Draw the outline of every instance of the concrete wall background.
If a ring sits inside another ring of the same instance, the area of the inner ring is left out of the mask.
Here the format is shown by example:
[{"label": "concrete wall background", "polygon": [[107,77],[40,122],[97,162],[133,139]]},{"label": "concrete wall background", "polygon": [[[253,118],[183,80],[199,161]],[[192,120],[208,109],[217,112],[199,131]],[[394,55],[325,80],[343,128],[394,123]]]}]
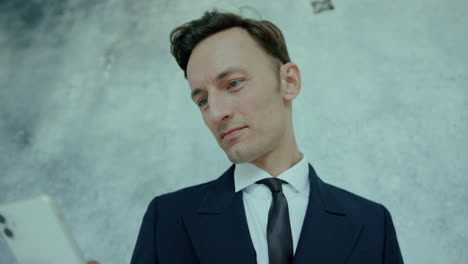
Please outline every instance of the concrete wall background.
[{"label": "concrete wall background", "polygon": [[[386,205],[392,213],[405,263],[464,263],[468,261],[468,164],[468,25],[468,2],[455,0],[333,1],[336,10],[314,14],[309,1],[202,1],[194,6],[192,1],[44,1],[0,1],[0,202],[46,193],[56,199],[85,257],[116,264],[129,262],[143,214],[149,201],[156,195],[215,179],[231,164],[204,124],[196,107],[189,99],[189,87],[169,50],[169,33],[172,28],[200,16],[205,9],[216,7],[231,11],[246,5],[253,7],[266,19],[276,23],[284,32],[292,60],[299,65],[302,75],[302,91],[294,104],[294,123],[300,149],[305,152],[323,180]],[[0,263],[15,262],[4,241],[0,238]],[[249,8],[242,8],[247,16],[256,18],[256,13]]]}]

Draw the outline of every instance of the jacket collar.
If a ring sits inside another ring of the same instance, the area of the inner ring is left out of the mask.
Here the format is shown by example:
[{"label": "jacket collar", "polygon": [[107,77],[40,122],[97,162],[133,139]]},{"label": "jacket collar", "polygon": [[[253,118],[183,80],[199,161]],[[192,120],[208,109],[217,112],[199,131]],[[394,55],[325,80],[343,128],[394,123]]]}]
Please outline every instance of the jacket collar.
[{"label": "jacket collar", "polygon": [[[234,177],[235,163],[215,181],[210,192],[209,190],[197,211],[199,213],[222,213],[225,209],[229,207],[234,198],[237,194],[234,189]],[[317,175],[313,167],[308,162],[309,170],[309,178],[310,192],[317,192],[317,194],[320,199],[317,201],[320,208],[326,212],[341,215],[346,215],[345,210],[336,200],[334,196],[330,194],[325,184]],[[312,195],[309,195],[309,204],[311,199]]]}]

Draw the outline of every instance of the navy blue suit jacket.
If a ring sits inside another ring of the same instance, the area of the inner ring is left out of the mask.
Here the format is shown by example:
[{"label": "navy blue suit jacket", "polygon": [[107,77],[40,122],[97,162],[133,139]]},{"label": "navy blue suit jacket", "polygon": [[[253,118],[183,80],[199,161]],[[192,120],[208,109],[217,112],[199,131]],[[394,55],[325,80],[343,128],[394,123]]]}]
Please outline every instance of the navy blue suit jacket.
[{"label": "navy blue suit jacket", "polygon": [[[144,216],[130,264],[188,264],[192,263],[235,264],[256,264],[256,253],[251,240],[243,204],[242,191],[234,193],[234,173],[235,163],[221,176],[215,180],[155,197],[150,203]],[[309,163],[310,193],[306,213],[294,258],[294,264],[312,264],[380,264],[398,264],[403,262],[395,230],[390,213],[384,206],[323,182],[317,175],[313,168]]]}]

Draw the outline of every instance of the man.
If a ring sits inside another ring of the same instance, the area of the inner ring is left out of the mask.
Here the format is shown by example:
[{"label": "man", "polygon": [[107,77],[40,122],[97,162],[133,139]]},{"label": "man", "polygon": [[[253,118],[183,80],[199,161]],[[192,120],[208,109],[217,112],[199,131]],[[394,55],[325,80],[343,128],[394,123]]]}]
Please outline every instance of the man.
[{"label": "man", "polygon": [[158,196],[152,200],[144,216],[132,258],[131,264],[198,263],[299,263],[328,263],[385,264],[403,263],[392,219],[388,210],[384,206],[323,182],[297,146],[292,123],[292,102],[301,90],[300,72],[298,66],[290,61],[282,32],[270,22],[245,19],[232,13],[220,13],[215,10],[204,14],[201,18],[182,25],[171,32],[171,50],[189,83],[192,100],[199,109],[204,121],[227,156],[233,164],[222,176],[212,181]]}]

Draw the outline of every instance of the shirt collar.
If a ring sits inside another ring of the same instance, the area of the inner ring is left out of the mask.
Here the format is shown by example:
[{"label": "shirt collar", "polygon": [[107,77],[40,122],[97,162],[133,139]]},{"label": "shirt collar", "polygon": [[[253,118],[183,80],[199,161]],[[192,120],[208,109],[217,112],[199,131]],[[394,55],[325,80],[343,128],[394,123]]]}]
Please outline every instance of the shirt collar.
[{"label": "shirt collar", "polygon": [[[259,180],[272,177],[270,174],[254,165],[250,163],[235,164],[234,178],[235,192],[240,191]],[[288,182],[297,192],[301,192],[305,191],[308,186],[309,181],[308,177],[309,173],[308,162],[306,156],[301,152],[302,159],[296,164],[279,175],[278,174],[278,178],[282,179]]]}]

